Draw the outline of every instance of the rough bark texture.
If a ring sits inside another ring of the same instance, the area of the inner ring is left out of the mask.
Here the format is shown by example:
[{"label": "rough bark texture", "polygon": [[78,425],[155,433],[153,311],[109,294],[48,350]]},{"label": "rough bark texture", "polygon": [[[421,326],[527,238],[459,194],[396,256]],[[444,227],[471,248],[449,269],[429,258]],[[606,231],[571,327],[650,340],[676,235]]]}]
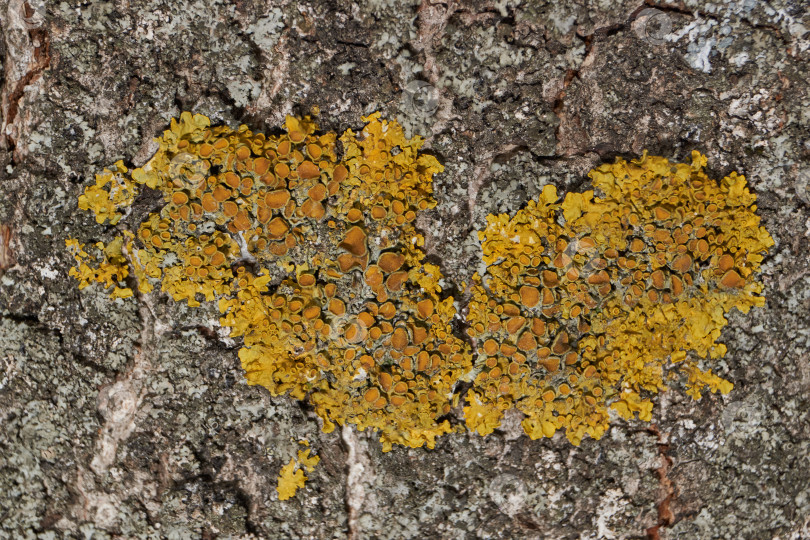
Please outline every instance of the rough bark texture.
[{"label": "rough bark texture", "polygon": [[[0,0],[0,127],[0,223],[11,232],[0,240],[0,537],[301,538],[810,538],[810,89],[810,9],[800,0],[661,3],[652,18],[642,1],[393,2],[218,0],[118,0],[101,2]],[[77,209],[76,197],[99,170],[119,159],[140,166],[155,149],[152,140],[180,110],[194,110],[231,125],[246,123],[255,130],[276,129],[286,115],[318,105],[325,129],[358,127],[361,115],[377,110],[427,137],[427,147],[447,168],[435,181],[439,206],[421,220],[429,252],[453,281],[467,280],[479,263],[475,232],[489,212],[514,212],[549,182],[565,191],[586,186],[585,172],[602,161],[649,152],[683,161],[694,148],[706,153],[715,178],[736,170],[746,175],[759,197],[759,212],[776,242],[764,265],[767,306],[744,315],[734,311],[722,338],[730,350],[719,372],[735,384],[732,394],[693,401],[675,388],[657,397],[653,424],[617,420],[605,438],[573,447],[561,435],[534,442],[523,436],[516,416],[490,437],[445,435],[435,450],[398,448],[384,454],[373,435],[349,430],[323,435],[317,419],[300,403],[245,385],[233,343],[218,329],[215,307],[194,311],[155,292],[142,300],[111,301],[96,286],[80,291],[67,273],[72,261],[64,246],[65,237],[108,240],[115,232]],[[277,474],[305,437],[323,458],[303,491],[280,503],[275,490]],[[403,91],[415,79],[438,88],[438,103],[412,103]]]}]

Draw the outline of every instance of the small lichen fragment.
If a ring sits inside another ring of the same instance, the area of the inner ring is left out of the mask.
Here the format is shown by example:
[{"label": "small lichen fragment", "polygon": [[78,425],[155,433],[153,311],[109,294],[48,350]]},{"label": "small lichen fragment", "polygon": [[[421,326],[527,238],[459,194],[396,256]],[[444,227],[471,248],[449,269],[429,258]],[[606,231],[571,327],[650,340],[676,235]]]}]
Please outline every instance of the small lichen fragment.
[{"label": "small lichen fragment", "polygon": [[293,497],[299,488],[303,488],[308,478],[304,472],[304,468],[309,473],[313,472],[314,468],[320,461],[320,456],[310,456],[311,449],[307,448],[298,451],[297,458],[293,458],[281,469],[278,480],[277,489],[279,500],[283,501]]},{"label": "small lichen fragment", "polygon": [[101,174],[96,175],[96,183],[88,187],[79,198],[79,209],[90,210],[94,213],[97,223],[103,223],[108,220],[113,225],[117,224],[123,215],[117,210],[130,206],[137,195],[137,186],[126,174],[128,170],[121,160],[114,164],[114,170],[105,169]]},{"label": "small lichen fragment", "polygon": [[283,501],[293,497],[299,488],[303,488],[307,479],[304,473],[300,468],[296,468],[296,460],[291,458],[288,464],[282,468],[278,479],[277,491],[279,496],[279,500]]},{"label": "small lichen fragment", "polygon": [[110,296],[114,298],[127,298],[133,295],[132,290],[124,284],[125,278],[129,275],[128,262],[123,253],[124,237],[118,236],[109,243],[97,242],[90,249],[92,254],[85,250],[85,245],[74,239],[66,239],[66,246],[73,255],[77,265],[69,270],[69,275],[79,280],[79,289],[83,289],[93,283],[97,283],[107,289],[111,289]]},{"label": "small lichen fragment", "polygon": [[297,459],[299,464],[304,467],[307,471],[311,473],[314,469],[316,465],[320,462],[320,456],[311,455],[311,449],[307,448],[308,449],[300,450],[298,453]]}]

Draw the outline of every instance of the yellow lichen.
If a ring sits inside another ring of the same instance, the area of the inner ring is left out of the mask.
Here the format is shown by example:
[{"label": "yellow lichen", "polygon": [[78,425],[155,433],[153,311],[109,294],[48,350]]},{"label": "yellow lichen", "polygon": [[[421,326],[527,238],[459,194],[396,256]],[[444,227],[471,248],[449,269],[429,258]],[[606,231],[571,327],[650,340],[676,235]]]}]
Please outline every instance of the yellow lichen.
[{"label": "yellow lichen", "polygon": [[97,223],[103,223],[108,220],[113,225],[117,224],[123,215],[117,211],[132,204],[137,193],[137,187],[125,174],[128,170],[121,160],[114,164],[114,170],[105,169],[102,174],[96,175],[96,183],[85,190],[84,194],[79,197],[79,209],[94,211]]},{"label": "yellow lichen", "polygon": [[[772,239],[761,226],[743,177],[733,174],[716,184],[704,174],[705,158],[695,152],[693,165],[673,164],[657,156],[605,165],[590,172],[596,192],[570,193],[561,201],[552,185],[514,216],[490,216],[481,236],[486,273],[475,277],[466,311],[467,337],[454,332],[455,299],[443,293],[440,267],[427,263],[415,222],[418,213],[434,207],[431,178],[443,168],[434,157],[420,153],[421,138],[406,139],[400,125],[371,114],[361,132],[319,133],[313,119],[287,117],[284,134],[268,136],[243,127],[211,126],[207,117],[184,112],[158,140],[160,150],[142,167],[129,172],[120,163],[87,189],[80,205],[115,223],[142,185],[162,193],[164,206],[141,221],[135,234],[127,232],[91,257],[76,240],[67,242],[78,262],[71,272],[83,287],[94,281],[113,288],[114,297],[133,293],[121,284],[129,275],[143,294],[156,287],[191,306],[215,300],[231,337],[243,339],[239,355],[249,383],[311,402],[327,432],[346,423],[378,431],[385,451],[395,444],[433,447],[438,436],[459,429],[447,420],[456,404],[462,403],[467,427],[484,436],[498,427],[504,411],[515,407],[525,415],[523,427],[531,437],[549,437],[562,428],[575,445],[586,435],[597,438],[607,430],[610,406],[624,417],[652,418],[651,394],[663,388],[664,371],[672,364],[686,374],[688,393],[697,399],[702,390],[728,392],[731,384],[702,367],[726,353],[717,341],[728,310],[763,304],[754,276]],[[303,485],[304,472],[288,464],[282,472],[286,495]],[[458,393],[461,381],[472,383],[465,396]]]},{"label": "yellow lichen", "polygon": [[385,450],[396,444],[433,447],[436,437],[453,429],[444,417],[450,411],[454,385],[471,366],[467,343],[452,332],[451,322],[456,313],[452,298],[443,297],[440,285],[441,273],[437,266],[424,263],[423,240],[413,224],[418,213],[436,205],[432,197],[432,175],[443,169],[434,157],[420,154],[421,138],[407,139],[399,125],[371,114],[360,134],[347,130],[340,138],[344,158],[337,159],[337,136],[333,133],[319,134],[312,119],[287,117],[284,135],[255,134],[247,128],[211,127],[207,117],[183,113],[158,140],[159,149],[146,165],[131,172],[132,182],[161,191],[166,205],[141,223],[129,252],[140,292],[159,286],[176,300],[194,306],[217,299],[224,325],[245,343],[239,353],[249,383],[311,402],[328,430],[347,423],[379,430]]},{"label": "yellow lichen", "polygon": [[534,439],[564,428],[570,441],[577,445],[586,434],[598,439],[609,426],[608,406],[627,418],[651,419],[652,405],[648,395],[664,388],[663,376],[666,365],[677,365],[688,375],[688,394],[698,399],[703,388],[727,393],[733,385],[698,366],[696,359],[713,360],[725,354],[725,346],[715,343],[726,321],[724,314],[734,307],[746,312],[750,307],[763,305],[762,285],[753,279],[764,253],[774,243],[755,215],[755,196],[748,191],[743,177],[733,173],[718,183],[705,176],[705,157],[695,151],[692,164],[673,164],[663,158],[646,156],[629,163],[621,159],[590,172],[594,187],[601,192],[570,193],[560,202],[553,187],[547,185],[539,201],[533,201],[511,218],[505,215],[490,216],[486,230],[480,233],[487,270],[485,276],[477,276],[469,311],[470,336],[477,342],[476,376],[472,390],[479,404],[474,415],[467,414],[467,425],[484,434],[496,429],[490,417],[514,406],[525,414],[524,429]]},{"label": "yellow lichen", "polygon": [[[294,496],[299,488],[303,488],[308,478],[304,472],[304,468],[309,473],[313,472],[315,467],[320,461],[320,457],[311,455],[311,449],[307,448],[298,451],[297,458],[291,458],[289,462],[283,466],[280,472],[277,485],[277,491],[279,496],[279,500],[286,500]],[[299,443],[305,446],[309,446],[309,442],[305,440]]]},{"label": "yellow lichen", "polygon": [[307,448],[307,449],[299,451],[297,457],[299,464],[306,468],[307,472],[312,472],[314,468],[320,461],[320,457],[311,455],[311,449]]},{"label": "yellow lichen", "polygon": [[110,295],[114,298],[126,298],[133,295],[132,290],[123,284],[125,278],[129,275],[126,258],[123,253],[124,237],[118,236],[106,245],[102,242],[95,243],[93,256],[85,250],[85,245],[74,239],[66,239],[66,245],[75,258],[76,266],[70,269],[69,274],[79,281],[79,289],[83,289],[93,283],[97,283],[106,288],[112,288]]},{"label": "yellow lichen", "polygon": [[291,458],[289,462],[281,469],[278,481],[277,489],[279,500],[283,501],[293,497],[299,488],[303,488],[308,478],[300,468],[296,469],[296,460]]}]

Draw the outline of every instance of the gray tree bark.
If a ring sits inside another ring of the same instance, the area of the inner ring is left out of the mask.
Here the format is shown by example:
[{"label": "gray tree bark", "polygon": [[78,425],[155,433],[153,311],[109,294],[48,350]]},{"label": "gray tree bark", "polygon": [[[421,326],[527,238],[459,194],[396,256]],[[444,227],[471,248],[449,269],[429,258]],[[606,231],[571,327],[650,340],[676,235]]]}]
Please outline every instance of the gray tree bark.
[{"label": "gray tree bark", "polygon": [[[800,1],[590,2],[586,0],[447,2],[202,0],[121,0],[103,1],[0,0],[0,273],[0,538],[655,538],[806,539],[810,531],[810,9]],[[194,311],[157,293],[141,300],[112,301],[97,286],[78,291],[64,238],[108,240],[113,231],[77,208],[76,199],[95,174],[118,159],[141,166],[155,149],[153,140],[183,109],[207,114],[214,121],[266,131],[282,126],[285,114],[308,112],[320,106],[322,127],[341,132],[377,109],[428,139],[425,147],[447,167],[434,184],[439,205],[420,219],[428,251],[453,281],[469,280],[480,259],[475,233],[490,212],[514,212],[550,182],[563,191],[586,187],[586,171],[617,156],[632,157],[644,151],[682,161],[695,149],[707,154],[713,177],[740,171],[758,195],[763,223],[776,241],[762,268],[767,306],[744,315],[734,311],[721,339],[730,349],[719,371],[736,385],[731,394],[693,401],[676,388],[657,396],[653,424],[616,420],[605,438],[572,447],[559,432],[553,439],[528,440],[514,415],[486,439],[473,434],[444,436],[434,450],[397,448],[385,454],[373,434],[347,429],[324,435],[312,413],[298,402],[245,385],[234,343],[219,329],[214,306]],[[322,459],[296,498],[279,502],[275,489],[278,472],[306,437]],[[408,99],[406,89],[416,79],[430,84],[427,101]]]}]

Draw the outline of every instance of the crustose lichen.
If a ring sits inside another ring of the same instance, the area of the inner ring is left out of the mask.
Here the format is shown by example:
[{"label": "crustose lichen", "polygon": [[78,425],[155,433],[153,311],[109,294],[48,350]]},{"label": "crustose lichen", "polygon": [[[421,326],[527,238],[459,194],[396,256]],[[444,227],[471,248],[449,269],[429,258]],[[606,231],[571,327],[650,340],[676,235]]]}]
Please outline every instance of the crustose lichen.
[{"label": "crustose lichen", "polygon": [[725,346],[716,342],[731,307],[745,311],[764,302],[755,275],[772,240],[761,224],[744,178],[734,173],[716,183],[704,174],[705,157],[694,151],[691,165],[648,156],[601,166],[590,173],[595,191],[567,194],[561,201],[552,185],[514,216],[492,215],[480,235],[486,272],[474,277],[465,319],[467,336],[454,330],[455,299],[442,292],[440,268],[424,260],[423,239],[414,225],[418,213],[433,207],[432,176],[444,170],[434,157],[420,153],[421,138],[406,139],[399,124],[370,115],[361,133],[319,133],[313,119],[288,117],[283,135],[266,136],[246,128],[212,127],[207,117],[184,112],[158,140],[160,149],[144,167],[130,171],[120,163],[101,174],[80,199],[80,207],[94,211],[97,221],[120,225],[128,208],[145,189],[161,191],[165,206],[108,243],[89,248],[68,239],[78,264],[71,272],[84,286],[97,281],[119,298],[134,294],[123,279],[134,279],[141,294],[158,288],[193,307],[204,301],[218,301],[222,325],[244,341],[239,354],[248,382],[312,403],[327,431],[346,423],[379,431],[384,451],[396,444],[433,447],[437,436],[464,428],[451,422],[453,409],[462,404],[466,427],[485,436],[499,426],[504,411],[515,407],[525,415],[524,430],[532,437],[551,436],[561,428],[575,445],[587,434],[598,439],[608,427],[610,407],[625,417],[651,418],[651,396],[679,372],[685,376],[688,394],[697,399],[704,389],[726,393],[732,385],[711,372],[712,361],[725,355]]}]

